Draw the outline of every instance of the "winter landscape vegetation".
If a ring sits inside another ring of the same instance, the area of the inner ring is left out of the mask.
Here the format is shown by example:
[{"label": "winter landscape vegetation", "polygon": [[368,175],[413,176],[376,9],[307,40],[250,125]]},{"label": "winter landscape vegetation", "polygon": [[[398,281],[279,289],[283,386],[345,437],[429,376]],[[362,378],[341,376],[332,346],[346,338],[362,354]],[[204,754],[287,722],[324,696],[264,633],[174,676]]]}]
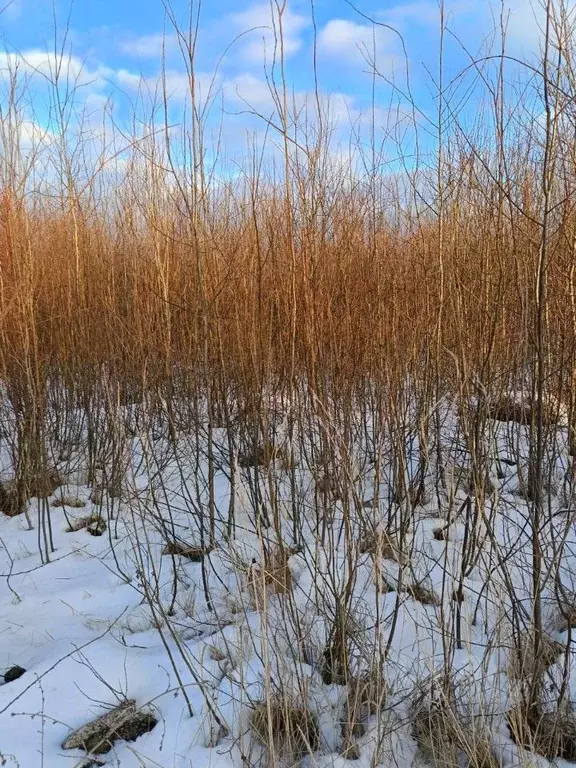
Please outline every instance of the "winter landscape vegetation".
[{"label": "winter landscape vegetation", "polygon": [[571,0],[411,0],[401,5],[343,0],[149,1],[122,4],[16,0],[1,8],[0,99],[0,764],[12,768],[305,768],[564,766],[576,761],[576,6]]}]

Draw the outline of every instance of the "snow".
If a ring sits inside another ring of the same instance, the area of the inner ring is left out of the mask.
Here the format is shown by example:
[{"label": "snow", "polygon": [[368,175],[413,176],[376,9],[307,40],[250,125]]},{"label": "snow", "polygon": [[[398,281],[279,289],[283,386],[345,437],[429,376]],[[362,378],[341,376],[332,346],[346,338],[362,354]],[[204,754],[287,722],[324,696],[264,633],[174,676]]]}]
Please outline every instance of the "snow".
[{"label": "snow", "polygon": [[[416,691],[433,691],[446,663],[446,637],[455,634],[453,591],[461,574],[465,523],[463,515],[449,521],[446,540],[435,540],[433,531],[445,527],[447,502],[430,493],[404,536],[403,549],[410,553],[410,567],[357,552],[362,514],[383,530],[390,510],[389,468],[384,466],[377,503],[359,513],[337,501],[320,518],[314,505],[314,475],[302,465],[297,472],[303,508],[311,511],[301,519],[298,545],[286,560],[292,578],[290,594],[272,588],[257,594],[250,579],[265,566],[265,551],[281,543],[294,547],[289,485],[278,468],[278,530],[259,528],[249,470],[239,470],[235,479],[236,522],[233,539],[227,538],[231,486],[228,466],[217,471],[214,484],[216,546],[200,562],[162,554],[168,536],[198,547],[207,535],[207,465],[192,458],[188,436],[175,456],[158,440],[152,447],[140,438],[131,437],[120,499],[82,484],[86,474],[78,470],[48,499],[30,499],[26,516],[0,517],[1,584],[0,674],[17,664],[27,671],[16,681],[0,686],[0,753],[6,766],[54,768],[83,765],[86,755],[82,750],[64,751],[61,745],[71,732],[127,698],[154,712],[159,725],[133,742],[117,741],[112,751],[98,758],[106,765],[127,768],[147,766],[235,768],[265,760],[264,749],[251,737],[250,716],[254,705],[278,694],[316,714],[320,736],[320,750],[303,764],[321,766],[423,765],[410,729],[410,706]],[[462,644],[449,659],[459,707],[469,717],[491,711],[491,741],[502,766],[520,765],[524,758],[512,741],[504,719],[516,696],[509,672],[512,610],[524,601],[530,613],[530,535],[527,502],[518,492],[527,457],[526,432],[494,425],[494,446],[499,456],[511,456],[516,463],[490,475],[495,488],[476,527],[481,540],[477,560],[464,576],[461,615]],[[349,662],[357,675],[365,673],[388,645],[385,673],[388,695],[382,716],[373,716],[358,741],[360,759],[353,762],[339,755],[344,687],[322,682],[322,654],[344,590],[348,589],[355,624]],[[558,578],[570,593],[576,592],[576,532],[561,492],[568,464],[565,431],[559,430],[560,449],[553,470],[554,487],[549,493],[550,524],[541,531],[542,551],[551,558],[562,542]],[[372,499],[376,479],[367,471],[356,484],[360,498]],[[419,583],[435,595],[434,604],[418,603],[406,588]],[[102,515],[108,526],[102,536],[92,536],[83,522]],[[467,498],[462,489],[456,489],[450,507],[454,516]],[[543,595],[545,610],[554,615],[553,589],[547,585]],[[46,545],[42,522],[49,519],[54,548]],[[559,680],[566,658],[562,653],[550,673]],[[400,591],[383,592],[376,583],[380,575]],[[454,445],[454,422],[446,419],[447,445]],[[576,699],[576,676],[570,672],[569,694]],[[531,764],[550,765],[546,759],[531,754]],[[260,490],[265,499],[269,488],[265,471]],[[554,638],[566,645],[567,635],[556,631]],[[462,461],[462,451],[446,461]]]}]

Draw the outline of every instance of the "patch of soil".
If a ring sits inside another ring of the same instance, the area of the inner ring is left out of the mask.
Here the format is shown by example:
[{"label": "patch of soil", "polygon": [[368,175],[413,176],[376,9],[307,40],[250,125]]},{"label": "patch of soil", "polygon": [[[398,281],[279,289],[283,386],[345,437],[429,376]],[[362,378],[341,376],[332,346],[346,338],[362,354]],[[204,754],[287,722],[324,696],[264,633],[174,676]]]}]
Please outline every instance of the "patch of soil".
[{"label": "patch of soil", "polygon": [[92,515],[67,518],[69,525],[65,532],[69,533],[76,532],[85,529],[92,535],[97,536],[102,535],[106,529],[106,522],[98,514]]},{"label": "patch of soil", "polygon": [[26,673],[25,669],[17,665],[16,665],[8,669],[4,674],[4,680],[5,684],[10,683],[18,679]]},{"label": "patch of soil", "polygon": [[431,590],[418,583],[414,583],[406,586],[406,593],[416,601],[426,605],[434,605],[436,606],[440,604],[440,600],[436,594]]},{"label": "patch of soil", "polygon": [[119,706],[73,732],[62,744],[62,749],[81,749],[94,754],[106,754],[117,740],[134,741],[140,736],[152,730],[158,722],[152,713],[139,711],[134,700],[128,700]]},{"label": "patch of soil", "polygon": [[85,500],[80,497],[68,496],[57,497],[52,503],[51,506],[55,508],[66,507],[77,509],[82,508],[86,506]]},{"label": "patch of soil", "polygon": [[97,537],[102,536],[107,529],[107,525],[104,519],[100,517],[97,517],[89,522],[86,527],[86,531],[91,535]]},{"label": "patch of soil", "polygon": [[175,541],[170,541],[165,546],[161,553],[164,555],[183,556],[192,562],[202,562],[203,558],[211,551],[208,549],[189,545]]},{"label": "patch of soil", "polygon": [[449,540],[449,529],[446,527],[443,527],[434,529],[433,534],[434,539],[438,541],[445,541]]},{"label": "patch of soil", "polygon": [[248,449],[239,453],[238,458],[238,465],[242,468],[246,469],[252,467],[266,467],[276,460],[281,460],[286,468],[291,468],[292,464],[289,457],[284,449],[270,444],[260,445],[255,448]]}]

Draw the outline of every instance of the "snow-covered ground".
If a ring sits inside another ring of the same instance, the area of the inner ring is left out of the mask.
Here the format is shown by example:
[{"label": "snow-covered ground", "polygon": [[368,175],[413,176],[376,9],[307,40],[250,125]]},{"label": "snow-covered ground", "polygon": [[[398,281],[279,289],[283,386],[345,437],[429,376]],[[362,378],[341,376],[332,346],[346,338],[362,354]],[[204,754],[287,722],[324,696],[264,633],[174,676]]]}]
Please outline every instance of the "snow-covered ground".
[{"label": "snow-covered ground", "polygon": [[[274,471],[275,504],[270,499],[270,478],[264,469],[259,486],[272,524],[266,529],[254,509],[253,468],[236,470],[234,528],[227,536],[231,492],[229,467],[216,471],[213,487],[215,548],[207,547],[209,522],[206,457],[192,457],[189,440],[160,466],[154,460],[154,446],[132,437],[121,492],[93,492],[78,467],[49,499],[30,499],[26,516],[0,517],[0,675],[17,665],[26,673],[0,687],[0,764],[22,768],[103,765],[129,768],[269,765],[272,759],[253,731],[251,716],[259,703],[278,699],[309,709],[317,724],[318,738],[313,754],[296,759],[317,766],[427,765],[414,735],[412,717],[417,699],[434,700],[442,676],[448,669],[463,723],[482,721],[499,765],[548,765],[550,761],[515,747],[505,719],[517,695],[511,660],[516,618],[525,602],[527,622],[531,611],[531,528],[518,472],[526,467],[527,448],[523,428],[516,429],[512,446],[507,425],[499,426],[494,439],[494,460],[485,508],[472,519],[465,484],[448,477],[449,492],[438,497],[431,486],[403,532],[379,536],[391,520],[405,519],[391,495],[385,466],[375,502],[373,467],[366,467],[349,498],[319,502],[312,469],[302,460],[297,470],[298,524],[293,519],[294,489],[278,460]],[[576,530],[568,507],[565,476],[569,466],[565,430],[558,429],[558,452],[551,471],[547,516],[540,535],[545,564],[558,563],[543,590],[544,620],[550,638],[565,645],[547,671],[551,681],[560,679],[572,648],[557,605],[554,576],[568,594],[576,595]],[[352,761],[343,751],[346,686],[326,679],[324,650],[342,605],[347,610],[349,674],[358,678],[379,668],[387,690],[378,712],[368,713]],[[90,759],[83,750],[63,750],[62,745],[70,733],[128,698],[155,715],[156,727],[131,742],[118,740],[111,751]],[[183,546],[205,547],[206,553],[176,554],[165,545],[176,540]],[[576,699],[576,676],[568,669],[568,700]],[[446,446],[456,445],[453,423],[448,420]],[[471,531],[477,537],[474,562],[469,559]],[[446,464],[457,474],[455,457],[446,449]],[[278,764],[295,764],[277,749]],[[372,546],[361,543],[373,525]],[[556,688],[550,684],[549,705],[553,708]],[[461,580],[461,600],[453,599]]]}]

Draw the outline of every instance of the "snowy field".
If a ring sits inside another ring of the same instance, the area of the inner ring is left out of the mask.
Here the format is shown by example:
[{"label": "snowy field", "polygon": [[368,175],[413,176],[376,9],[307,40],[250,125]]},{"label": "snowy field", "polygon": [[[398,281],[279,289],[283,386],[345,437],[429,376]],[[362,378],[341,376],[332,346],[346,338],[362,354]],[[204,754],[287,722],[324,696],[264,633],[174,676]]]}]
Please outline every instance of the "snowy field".
[{"label": "snowy field", "polygon": [[[11,680],[0,686],[0,765],[23,768],[107,765],[123,768],[216,768],[277,765],[346,766],[475,765],[569,765],[562,757],[550,760],[516,744],[508,722],[522,687],[514,652],[530,635],[533,582],[530,501],[526,498],[527,428],[512,422],[490,422],[488,474],[481,507],[455,414],[445,411],[442,432],[443,479],[438,483],[438,451],[428,463],[423,495],[413,504],[393,489],[391,451],[379,461],[364,456],[362,440],[350,450],[334,449],[341,467],[327,479],[300,440],[291,463],[277,452],[268,463],[230,455],[226,430],[214,430],[210,446],[195,435],[178,434],[175,440],[129,427],[131,411],[124,408],[120,481],[90,481],[79,448],[57,463],[62,483],[49,496],[29,499],[22,515],[0,515],[0,674]],[[544,710],[576,699],[569,604],[576,591],[576,543],[565,426],[553,429],[544,519],[538,536],[542,550],[542,606],[547,648],[541,647]],[[63,747],[75,731],[129,700],[145,715],[144,733],[110,741],[107,751]],[[446,753],[431,755],[429,733],[419,722],[445,701],[448,680],[451,710],[464,737],[441,734]],[[417,440],[406,446],[406,476],[412,480],[418,464]],[[351,692],[367,679],[370,693],[351,704]],[[4,445],[4,480],[9,483],[12,463]],[[293,712],[306,716],[289,725]]]}]

